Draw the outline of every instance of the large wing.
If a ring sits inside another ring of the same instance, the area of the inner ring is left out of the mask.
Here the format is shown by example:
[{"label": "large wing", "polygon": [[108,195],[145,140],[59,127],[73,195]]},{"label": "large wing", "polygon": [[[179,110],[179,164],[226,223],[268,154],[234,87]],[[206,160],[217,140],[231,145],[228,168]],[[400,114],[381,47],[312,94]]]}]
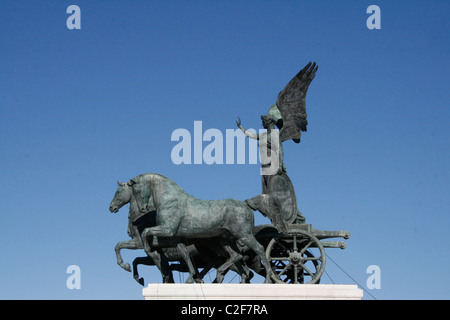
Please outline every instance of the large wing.
[{"label": "large wing", "polygon": [[292,139],[297,143],[300,143],[301,131],[307,131],[307,121],[306,104],[305,99],[308,87],[315,76],[318,66],[316,63],[309,62],[286,86],[279,94],[276,104],[281,114],[283,121],[282,128],[280,131],[280,136],[281,142]]}]

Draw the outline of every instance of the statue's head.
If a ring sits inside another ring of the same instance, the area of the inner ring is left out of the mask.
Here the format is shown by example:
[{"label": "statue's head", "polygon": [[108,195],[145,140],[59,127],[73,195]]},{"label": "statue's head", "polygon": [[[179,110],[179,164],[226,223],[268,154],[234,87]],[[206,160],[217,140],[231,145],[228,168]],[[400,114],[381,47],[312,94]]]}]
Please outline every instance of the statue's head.
[{"label": "statue's head", "polygon": [[118,181],[117,184],[118,184],[118,188],[111,203],[109,208],[110,212],[115,213],[117,213],[121,207],[130,202],[132,194],[132,188],[126,183],[122,183]]},{"label": "statue's head", "polygon": [[[278,129],[282,130],[281,129],[283,126],[283,119],[279,110],[276,104],[275,104],[270,107],[270,108],[267,115],[265,116],[264,117],[271,119],[272,123],[276,125]],[[263,116],[261,117],[262,119],[263,117]]]},{"label": "statue's head", "polygon": [[272,119],[269,117],[265,115],[261,115],[262,124],[265,129],[269,129],[270,126],[274,123]]},{"label": "statue's head", "polygon": [[149,212],[153,203],[151,199],[152,193],[148,184],[144,176],[144,178],[140,175],[128,181],[127,185],[131,187],[133,195],[136,201],[137,206],[140,212],[143,213]]}]

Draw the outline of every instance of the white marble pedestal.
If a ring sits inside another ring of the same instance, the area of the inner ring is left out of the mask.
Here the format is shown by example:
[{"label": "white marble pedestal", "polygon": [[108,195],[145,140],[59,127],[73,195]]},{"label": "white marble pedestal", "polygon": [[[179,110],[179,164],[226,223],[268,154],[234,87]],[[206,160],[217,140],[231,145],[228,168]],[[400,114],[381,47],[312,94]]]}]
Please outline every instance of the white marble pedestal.
[{"label": "white marble pedestal", "polygon": [[361,300],[364,292],[355,285],[313,284],[307,285],[297,284],[212,284],[150,284],[143,289],[143,295],[146,300]]}]

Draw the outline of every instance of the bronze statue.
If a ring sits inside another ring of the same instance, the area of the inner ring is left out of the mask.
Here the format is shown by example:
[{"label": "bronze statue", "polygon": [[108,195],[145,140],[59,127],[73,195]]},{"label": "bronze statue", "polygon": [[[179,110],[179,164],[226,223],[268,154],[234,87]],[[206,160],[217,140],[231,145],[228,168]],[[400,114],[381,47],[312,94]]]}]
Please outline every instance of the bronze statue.
[{"label": "bronze statue", "polygon": [[[258,255],[266,270],[266,283],[270,282],[272,271],[267,260],[263,246],[256,240],[253,234],[254,222],[253,213],[245,203],[234,199],[214,200],[200,200],[188,194],[172,180],[162,175],[154,173],[150,173],[137,176],[129,181],[136,199],[138,208],[145,213],[148,209],[149,201],[152,197],[157,213],[156,220],[157,226],[146,228],[142,233],[144,248],[147,254],[152,254],[149,237],[180,237],[189,239],[222,237],[226,239],[231,238],[244,244]],[[241,257],[237,254],[231,256],[227,264],[231,265]],[[229,252],[233,250],[229,243],[223,243]]]},{"label": "bronze statue", "polygon": [[[264,215],[269,217],[274,224],[280,227],[283,231],[287,230],[289,224],[296,223],[305,223],[305,218],[300,212],[297,207],[297,200],[293,186],[288,176],[283,162],[284,156],[282,144],[284,141],[292,139],[296,143],[300,143],[301,131],[307,131],[307,122],[306,103],[305,99],[308,87],[315,76],[318,66],[314,63],[309,62],[286,86],[279,94],[276,104],[270,107],[268,114],[261,116],[263,126],[268,132],[261,134],[257,134],[250,132],[241,126],[241,121],[239,117],[236,125],[250,138],[259,140],[261,159],[278,159],[278,164],[276,172],[272,174],[265,174],[262,170],[262,194],[245,201],[254,210],[258,210]],[[278,151],[278,158],[265,155]],[[261,166],[268,167],[273,164],[265,162]],[[275,130],[275,125],[280,129],[279,135]]]},{"label": "bronze statue", "polygon": [[[132,240],[119,242],[116,246],[117,263],[126,270],[130,272],[130,264],[124,264],[120,254],[121,248],[136,249],[143,248],[148,256],[134,259],[133,266],[134,277],[139,283],[144,284],[137,272],[137,263],[154,264],[160,269],[164,283],[173,281],[171,270],[189,271],[187,282],[201,282],[206,273],[213,267],[217,270],[215,282],[222,282],[227,271],[232,270],[240,275],[242,283],[249,282],[253,275],[252,270],[265,278],[265,283],[318,283],[324,271],[326,258],[324,248],[345,248],[345,241],[323,241],[323,239],[342,237],[348,239],[350,235],[347,231],[324,231],[313,228],[299,211],[295,191],[284,164],[283,141],[292,140],[299,144],[302,132],[307,130],[306,96],[308,88],[318,69],[316,63],[309,62],[285,87],[279,94],[276,103],[270,107],[267,114],[260,117],[266,132],[258,134],[245,130],[238,116],[237,125],[249,138],[258,140],[260,149],[262,190],[260,194],[244,201],[231,199],[217,200],[200,200],[188,194],[171,179],[156,173],[141,174],[125,183],[120,183],[109,210],[116,213],[125,203],[130,203],[130,209],[128,233]],[[272,224],[254,226],[253,209],[270,218]]]}]

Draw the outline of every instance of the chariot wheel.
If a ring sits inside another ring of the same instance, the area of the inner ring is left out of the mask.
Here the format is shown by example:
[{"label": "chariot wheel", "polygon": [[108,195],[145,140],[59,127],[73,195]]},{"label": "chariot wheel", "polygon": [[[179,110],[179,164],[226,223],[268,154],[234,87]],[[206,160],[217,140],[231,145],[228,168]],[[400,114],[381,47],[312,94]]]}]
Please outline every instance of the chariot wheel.
[{"label": "chariot wheel", "polygon": [[277,283],[284,283],[307,284],[319,283],[325,268],[325,263],[326,257],[324,248],[320,241],[315,236],[308,232],[301,230],[297,230],[286,236],[273,238],[269,243],[266,249],[266,256],[270,263],[273,272],[272,276],[272,280]]}]

